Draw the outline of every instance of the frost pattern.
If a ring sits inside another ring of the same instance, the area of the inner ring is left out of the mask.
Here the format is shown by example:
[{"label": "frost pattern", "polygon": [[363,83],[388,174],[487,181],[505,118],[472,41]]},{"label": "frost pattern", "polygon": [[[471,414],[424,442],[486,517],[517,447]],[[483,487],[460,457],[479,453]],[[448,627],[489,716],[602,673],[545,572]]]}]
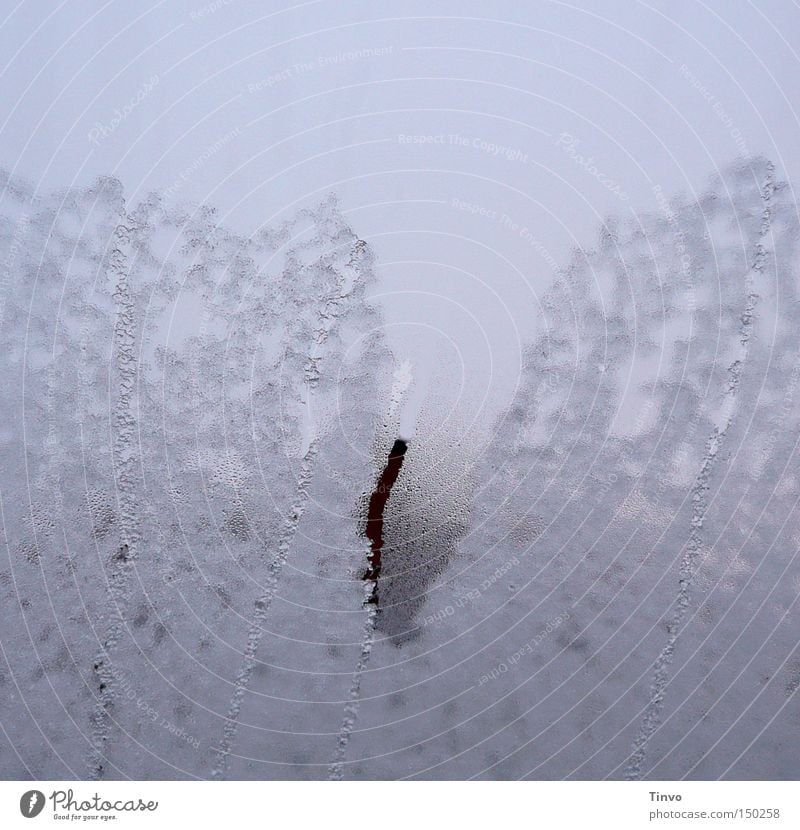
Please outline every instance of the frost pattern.
[{"label": "frost pattern", "polygon": [[728,431],[736,415],[737,396],[744,366],[747,360],[753,325],[754,310],[758,297],[757,291],[768,258],[767,249],[770,234],[771,202],[774,186],[774,171],[771,164],[767,166],[762,192],[763,218],[752,266],[745,277],[746,304],[742,313],[738,353],[728,368],[728,385],[723,391],[721,425],[714,428],[708,440],[697,478],[691,490],[692,511],[689,540],[680,565],[677,597],[671,619],[667,627],[668,641],[656,660],[654,676],[648,705],[645,711],[641,730],[634,743],[635,750],[626,769],[626,779],[640,779],[648,741],[659,725],[664,692],[668,681],[668,670],[673,658],[682,623],[690,604],[690,589],[703,549],[703,523],[708,507],[707,494],[714,467]]},{"label": "frost pattern", "polygon": [[348,777],[468,778],[786,778],[800,773],[786,736],[797,733],[790,711],[796,637],[791,622],[799,591],[796,506],[800,483],[793,470],[800,421],[797,416],[798,346],[798,217],[791,187],[775,180],[771,164],[750,158],[723,172],[698,199],[658,197],[658,211],[628,220],[608,219],[593,249],[578,251],[544,299],[540,333],[530,345],[517,395],[497,423],[492,442],[476,463],[469,526],[441,574],[427,584],[397,654],[373,647],[369,675],[362,680],[359,719],[365,731],[350,738]]},{"label": "frost pattern", "polygon": [[[3,624],[3,684],[16,684],[8,739],[19,756],[3,755],[3,772],[9,777],[264,777],[230,763],[243,727],[248,733],[242,752],[260,758],[277,740],[279,775],[304,768],[293,762],[309,741],[288,722],[313,704],[319,691],[293,688],[298,672],[286,655],[297,655],[306,673],[338,668],[331,699],[339,701],[358,658],[327,641],[356,642],[364,618],[360,575],[367,549],[352,507],[375,473],[370,455],[391,360],[382,339],[380,314],[365,299],[372,279],[372,253],[347,225],[332,198],[248,239],[221,226],[212,208],[175,209],[155,194],[131,206],[117,180],[103,179],[90,188],[37,196],[26,184],[4,175],[2,203],[4,397],[1,441],[3,523],[9,550],[0,578],[10,611]],[[329,727],[319,730],[319,771],[327,767],[341,710],[338,703],[322,704]],[[274,602],[302,610],[303,628],[292,613],[275,618]],[[253,724],[267,697],[269,725]]]},{"label": "frost pattern", "polygon": [[439,413],[451,410],[446,366],[421,414],[386,510],[378,605],[368,602],[366,504],[397,433],[403,397],[413,380],[408,367],[394,367],[381,334],[381,316],[367,299],[375,273],[370,248],[349,228],[332,198],[245,239],[222,225],[212,208],[177,209],[155,194],[130,205],[118,181],[38,196],[22,182],[4,175],[0,203],[1,322],[5,394],[0,401],[0,503],[4,537],[0,581],[6,612],[2,623],[3,775],[36,778],[781,778],[799,776],[793,706],[799,684],[795,615],[800,588],[797,561],[798,355],[800,235],[793,192],[763,159],[747,159],[723,172],[698,199],[658,196],[654,214],[606,221],[593,249],[577,251],[547,294],[516,394],[488,438]]}]

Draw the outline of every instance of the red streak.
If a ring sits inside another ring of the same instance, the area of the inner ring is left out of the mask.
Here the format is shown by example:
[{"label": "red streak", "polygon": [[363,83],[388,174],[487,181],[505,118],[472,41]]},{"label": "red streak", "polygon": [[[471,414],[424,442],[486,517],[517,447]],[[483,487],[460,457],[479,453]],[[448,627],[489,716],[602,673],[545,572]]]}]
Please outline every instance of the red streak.
[{"label": "red streak", "polygon": [[[370,498],[365,533],[366,538],[371,541],[371,551],[369,557],[369,567],[363,579],[371,580],[377,584],[381,569],[381,556],[383,544],[383,521],[385,508],[392,488],[399,474],[407,447],[407,442],[397,439],[389,455],[387,463]],[[377,601],[375,590],[373,590],[373,602]]]}]

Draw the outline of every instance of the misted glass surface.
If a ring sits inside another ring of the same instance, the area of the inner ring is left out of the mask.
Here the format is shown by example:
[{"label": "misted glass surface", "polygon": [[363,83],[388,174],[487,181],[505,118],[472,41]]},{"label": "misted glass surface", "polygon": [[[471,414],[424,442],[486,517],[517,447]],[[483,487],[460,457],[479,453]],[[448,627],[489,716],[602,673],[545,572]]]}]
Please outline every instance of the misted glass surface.
[{"label": "misted glass surface", "polygon": [[[751,112],[750,86],[724,100],[711,58],[697,59],[676,25],[672,36],[625,18],[624,32],[570,10],[546,44],[532,12],[507,5],[479,13],[440,3],[451,28],[425,10],[320,9],[318,19],[270,5],[276,53],[262,56],[259,23],[234,3],[160,13],[159,32],[181,23],[110,99],[82,70],[74,87],[60,58],[66,90],[92,89],[91,120],[51,91],[53,111],[24,143],[21,128],[36,110],[24,87],[37,70],[19,68],[13,138],[0,179],[0,506],[2,510],[0,659],[0,774],[3,778],[180,779],[790,779],[799,777],[797,690],[800,686],[797,440],[800,436],[800,223],[792,180],[800,165],[776,123],[786,123],[779,85]],[[640,71],[668,96],[649,111]],[[129,21],[121,17],[91,24],[109,37]],[[503,75],[481,50],[516,68]],[[100,49],[100,66],[127,62]],[[154,35],[132,33],[130,44],[157,42]],[[209,86],[182,109],[196,81]],[[724,65],[738,78],[733,45]]]}]

